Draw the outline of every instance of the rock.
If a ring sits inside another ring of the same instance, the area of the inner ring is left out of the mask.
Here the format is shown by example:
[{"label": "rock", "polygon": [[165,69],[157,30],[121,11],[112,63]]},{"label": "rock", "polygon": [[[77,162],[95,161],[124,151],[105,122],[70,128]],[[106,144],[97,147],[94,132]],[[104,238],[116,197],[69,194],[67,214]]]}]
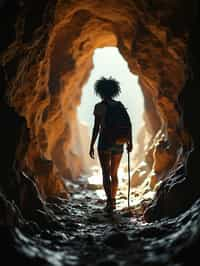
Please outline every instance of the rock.
[{"label": "rock", "polygon": [[113,248],[121,249],[126,248],[129,246],[129,241],[128,237],[125,233],[121,232],[110,233],[104,240],[104,243],[109,246]]},{"label": "rock", "polygon": [[[199,170],[199,131],[195,116],[199,110],[199,99],[198,95],[199,79],[199,65],[198,14],[195,2],[175,0],[140,1],[132,0],[120,1],[116,0],[108,1],[100,1],[87,0],[77,1],[42,1],[36,6],[29,1],[19,1],[12,5],[3,0],[0,6],[1,15],[0,80],[1,93],[0,97],[2,130],[0,131],[2,176],[1,183],[4,192],[8,196],[9,186],[6,181],[15,160],[16,146],[19,153],[17,159],[18,167],[34,180],[39,191],[35,194],[29,181],[23,183],[19,197],[21,206],[25,206],[24,211],[27,216],[31,217],[32,208],[42,207],[42,202],[37,197],[37,193],[44,199],[51,196],[58,196],[67,197],[67,190],[64,179],[76,179],[81,173],[83,166],[80,150],[77,143],[81,133],[77,130],[78,123],[76,113],[81,100],[82,88],[88,78],[93,67],[92,56],[95,49],[99,47],[112,46],[117,46],[122,56],[126,59],[131,72],[137,75],[144,97],[144,107],[145,107],[143,132],[138,150],[141,160],[145,159],[148,165],[147,170],[156,174],[152,175],[151,186],[155,187],[158,180],[164,180],[169,176],[172,169],[176,168],[179,162],[187,163],[188,154],[192,149],[192,138],[196,149],[189,158],[188,176],[189,182],[176,183],[168,189],[167,181],[162,187],[162,193],[156,195],[157,202],[154,206],[159,217],[166,215],[176,215],[190,206],[200,195],[198,174]],[[17,115],[12,121],[8,118],[8,108],[2,107],[6,100],[17,114],[25,119],[28,132],[27,138],[24,134],[17,134],[19,127]],[[145,173],[140,177],[136,175],[137,185],[149,173]],[[185,111],[181,110],[178,101],[182,91],[181,103]],[[26,201],[33,196],[33,202]],[[17,146],[19,142],[26,144]],[[182,198],[186,192],[187,198]]]},{"label": "rock", "polygon": [[110,259],[106,260],[107,259],[104,260],[103,260],[97,263],[97,266],[119,266],[119,265],[116,261],[112,260],[108,260]]},{"label": "rock", "polygon": [[193,184],[190,182],[188,177],[184,176],[181,170],[177,169],[173,175],[165,179],[159,188],[155,197],[150,205],[148,205],[144,212],[144,219],[149,222],[161,219],[163,217],[174,217],[185,211],[189,208],[196,197],[195,193],[189,194],[188,191],[193,191]]},{"label": "rock", "polygon": [[0,226],[2,226],[13,227],[18,225],[20,220],[20,213],[19,215],[18,211],[12,203],[6,199],[4,195],[0,193]]},{"label": "rock", "polygon": [[[79,146],[81,131],[79,133],[76,111],[81,99],[83,85],[88,80],[92,66],[92,54],[97,47],[112,46],[117,46],[122,56],[126,59],[131,71],[138,75],[145,99],[145,111],[144,116],[145,128],[138,152],[143,154],[140,158],[148,157],[148,171],[153,167],[159,171],[165,171],[178,157],[177,151],[180,146],[187,144],[187,138],[183,138],[179,131],[183,131],[180,114],[177,105],[177,99],[187,78],[186,71],[187,65],[185,61],[188,42],[188,30],[193,13],[186,4],[180,6],[179,1],[161,2],[151,3],[143,1],[140,5],[137,1],[108,1],[106,9],[103,1],[82,0],[81,5],[79,1],[73,1],[68,3],[55,1],[38,3],[38,11],[32,3],[24,2],[18,5],[12,17],[13,26],[10,20],[3,27],[2,39],[12,36],[1,51],[0,63],[2,67],[0,73],[2,82],[7,89],[6,94],[9,100],[9,104],[24,118],[29,129],[29,138],[26,153],[21,164],[27,170],[27,174],[33,173],[43,198],[67,192],[62,178],[73,179],[79,176],[84,168],[82,154]],[[156,132],[161,128],[163,120],[166,127],[166,135],[170,137],[171,147],[169,151],[158,151],[153,159]],[[9,9],[3,9],[2,18],[7,20]],[[145,138],[153,139],[146,150]],[[24,27],[14,27],[13,25],[21,25],[23,19]],[[183,19],[186,13],[187,19]]]}]

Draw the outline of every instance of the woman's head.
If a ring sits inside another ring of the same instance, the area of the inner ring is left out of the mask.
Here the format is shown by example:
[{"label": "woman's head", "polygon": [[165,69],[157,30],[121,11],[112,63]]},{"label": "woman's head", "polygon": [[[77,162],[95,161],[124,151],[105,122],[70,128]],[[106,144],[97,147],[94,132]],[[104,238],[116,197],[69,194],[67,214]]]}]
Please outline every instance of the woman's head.
[{"label": "woman's head", "polygon": [[96,81],[95,83],[94,90],[95,88],[95,93],[101,97],[102,99],[107,98],[113,98],[119,95],[121,91],[121,89],[118,81],[117,81],[111,77],[107,79],[108,78],[103,77],[102,78]]}]

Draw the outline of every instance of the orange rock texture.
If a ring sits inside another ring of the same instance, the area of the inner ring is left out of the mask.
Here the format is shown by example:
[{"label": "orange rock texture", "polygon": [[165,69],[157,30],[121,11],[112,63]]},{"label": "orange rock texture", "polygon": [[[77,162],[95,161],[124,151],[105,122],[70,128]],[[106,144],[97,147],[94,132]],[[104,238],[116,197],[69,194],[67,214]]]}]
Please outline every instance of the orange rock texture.
[{"label": "orange rock texture", "polygon": [[[171,169],[175,167],[184,157],[190,148],[190,139],[183,126],[178,98],[187,78],[187,48],[188,32],[192,17],[191,5],[186,1],[176,0],[160,0],[154,1],[132,0],[107,0],[97,1],[93,0],[71,1],[57,0],[59,1],[41,1],[38,7],[32,7],[34,13],[38,14],[35,24],[30,22],[33,17],[26,9],[26,5],[20,4],[15,26],[15,38],[0,55],[0,60],[3,66],[8,88],[7,95],[9,102],[21,116],[25,117],[30,133],[30,138],[27,151],[23,161],[23,168],[34,176],[43,197],[55,195],[66,196],[66,190],[63,179],[72,179],[78,177],[82,170],[81,157],[73,151],[74,138],[77,125],[76,112],[77,107],[80,103],[83,85],[87,80],[93,67],[92,56],[95,48],[109,46],[117,46],[120,52],[127,61],[130,69],[134,74],[138,75],[145,99],[145,126],[143,134],[149,138],[149,144],[143,148],[148,167],[148,173],[155,173],[157,180],[165,178]],[[187,150],[182,148],[187,146]]]}]

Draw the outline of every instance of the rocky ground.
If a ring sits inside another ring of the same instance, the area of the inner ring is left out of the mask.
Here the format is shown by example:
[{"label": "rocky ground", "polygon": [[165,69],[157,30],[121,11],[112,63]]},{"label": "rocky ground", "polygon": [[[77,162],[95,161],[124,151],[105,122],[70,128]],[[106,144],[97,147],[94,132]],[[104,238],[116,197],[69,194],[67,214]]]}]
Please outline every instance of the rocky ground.
[{"label": "rocky ground", "polygon": [[134,210],[120,209],[120,205],[127,202],[123,194],[119,192],[117,210],[110,214],[104,211],[105,202],[97,195],[96,190],[83,180],[80,180],[75,183],[71,184],[72,197],[68,201],[58,198],[49,199],[47,206],[49,210],[49,219],[44,219],[44,222],[39,225],[33,222],[23,222],[22,225],[13,229],[5,228],[1,229],[1,245],[3,265],[13,265],[13,260],[20,265],[41,265],[92,266],[96,265],[101,266],[114,266],[143,265],[147,266],[154,265],[164,266],[199,265],[198,262],[190,262],[198,257],[197,244],[199,241],[200,215],[199,216],[200,201],[196,202],[191,209],[178,217],[171,219],[165,219],[151,223],[146,223],[143,218],[140,212]]}]

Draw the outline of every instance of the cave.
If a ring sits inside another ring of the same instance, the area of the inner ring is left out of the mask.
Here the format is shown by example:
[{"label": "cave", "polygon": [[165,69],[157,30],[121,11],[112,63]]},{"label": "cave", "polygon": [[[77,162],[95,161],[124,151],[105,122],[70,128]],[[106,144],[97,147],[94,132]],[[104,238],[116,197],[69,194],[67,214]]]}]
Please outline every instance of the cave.
[{"label": "cave", "polygon": [[[200,223],[199,213],[200,207],[200,184],[198,174],[199,147],[198,110],[198,88],[200,84],[199,61],[199,4],[197,0],[153,0],[105,0],[99,1],[85,0],[79,1],[75,0],[29,1],[16,1],[2,0],[0,4],[0,31],[1,35],[0,52],[0,115],[2,123],[0,134],[1,145],[0,212],[0,222],[2,259],[9,266],[13,261],[33,265],[175,265],[191,265],[191,258],[198,259]],[[80,104],[84,86],[88,80],[93,68],[93,56],[95,49],[115,47],[127,63],[130,72],[137,76],[144,99],[143,125],[137,139],[138,143],[131,161],[133,168],[131,179],[132,191],[141,192],[141,199],[137,207],[123,208],[111,216],[102,214],[102,200],[95,192],[96,188],[83,178],[83,155],[73,149],[82,133],[78,128],[77,109]],[[145,197],[152,192],[153,198]]]}]

